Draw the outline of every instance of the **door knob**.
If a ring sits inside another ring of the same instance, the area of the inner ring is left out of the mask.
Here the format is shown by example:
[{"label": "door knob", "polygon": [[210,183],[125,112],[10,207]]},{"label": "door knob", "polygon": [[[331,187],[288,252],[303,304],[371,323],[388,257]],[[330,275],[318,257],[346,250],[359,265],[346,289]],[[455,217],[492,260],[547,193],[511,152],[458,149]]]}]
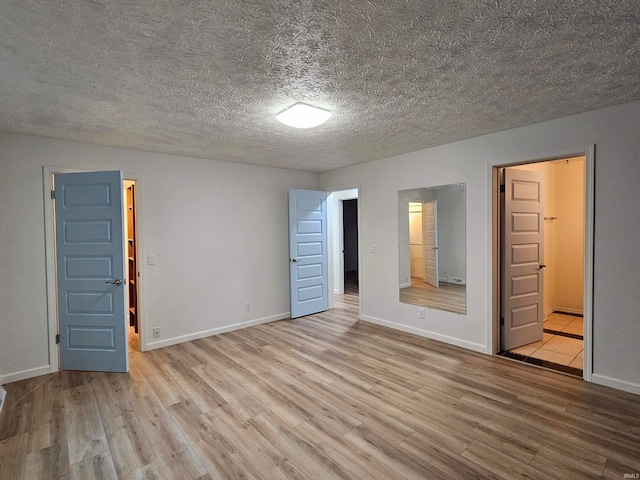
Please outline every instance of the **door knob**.
[{"label": "door knob", "polygon": [[546,265],[541,263],[540,265],[539,263],[539,270],[541,270],[546,267]]},{"label": "door knob", "polygon": [[298,259],[297,261],[297,258],[292,258],[289,260],[293,263],[297,263]]},{"label": "door knob", "polygon": [[107,281],[104,283],[116,285],[118,286],[122,284],[122,280],[120,279],[116,279],[112,281]]}]

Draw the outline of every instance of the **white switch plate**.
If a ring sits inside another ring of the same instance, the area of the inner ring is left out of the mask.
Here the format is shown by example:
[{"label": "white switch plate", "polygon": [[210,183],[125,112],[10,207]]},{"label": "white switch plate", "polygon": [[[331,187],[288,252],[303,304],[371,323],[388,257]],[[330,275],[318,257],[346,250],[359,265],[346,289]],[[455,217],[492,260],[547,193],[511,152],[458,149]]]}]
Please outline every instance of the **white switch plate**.
[{"label": "white switch plate", "polygon": [[154,255],[148,255],[147,258],[147,264],[150,265],[155,265],[156,263],[156,256]]},{"label": "white switch plate", "polygon": [[369,253],[374,254],[377,252],[377,246],[375,244],[371,244],[369,249]]}]

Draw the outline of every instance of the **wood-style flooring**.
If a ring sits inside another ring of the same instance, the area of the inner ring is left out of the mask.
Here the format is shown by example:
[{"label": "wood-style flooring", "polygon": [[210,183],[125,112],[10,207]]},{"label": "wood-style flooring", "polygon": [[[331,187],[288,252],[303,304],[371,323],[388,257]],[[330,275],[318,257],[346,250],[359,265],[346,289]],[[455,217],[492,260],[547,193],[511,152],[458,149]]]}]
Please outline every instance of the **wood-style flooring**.
[{"label": "wood-style flooring", "polygon": [[439,282],[441,287],[437,288],[425,282],[421,279],[411,278],[412,286],[400,289],[400,302],[462,314],[466,314],[466,285],[461,285],[443,282]]},{"label": "wood-style flooring", "polygon": [[1,480],[40,479],[293,479],[466,479],[489,478],[569,479],[614,478],[640,473],[640,396],[621,392],[547,370],[473,352],[357,320],[357,297],[348,295],[339,300],[336,309],[303,318],[270,323],[149,352],[130,354],[130,374],[112,374],[65,371],[7,385],[8,399],[0,418],[0,476]]}]

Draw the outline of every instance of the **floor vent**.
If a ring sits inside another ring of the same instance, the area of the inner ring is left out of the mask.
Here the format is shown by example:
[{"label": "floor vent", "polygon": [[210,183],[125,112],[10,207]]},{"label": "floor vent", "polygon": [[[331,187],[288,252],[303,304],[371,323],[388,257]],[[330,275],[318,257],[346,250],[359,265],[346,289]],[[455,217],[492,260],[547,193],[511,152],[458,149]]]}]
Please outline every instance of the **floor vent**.
[{"label": "floor vent", "polygon": [[2,387],[0,385],[0,414],[2,411],[3,407],[6,397],[6,390]]}]

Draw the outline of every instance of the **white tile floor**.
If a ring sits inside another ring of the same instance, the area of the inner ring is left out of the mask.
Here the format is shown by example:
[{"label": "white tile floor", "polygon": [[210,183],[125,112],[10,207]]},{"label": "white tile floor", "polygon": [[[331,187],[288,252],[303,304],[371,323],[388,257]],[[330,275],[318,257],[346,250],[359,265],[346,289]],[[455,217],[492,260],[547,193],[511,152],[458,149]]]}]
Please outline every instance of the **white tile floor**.
[{"label": "white tile floor", "polygon": [[[511,352],[560,364],[576,368],[583,369],[583,341],[581,340],[548,333],[543,333],[543,340],[511,350]],[[544,323],[544,328],[579,335],[583,335],[583,321],[582,317],[553,313],[547,317]]]}]

